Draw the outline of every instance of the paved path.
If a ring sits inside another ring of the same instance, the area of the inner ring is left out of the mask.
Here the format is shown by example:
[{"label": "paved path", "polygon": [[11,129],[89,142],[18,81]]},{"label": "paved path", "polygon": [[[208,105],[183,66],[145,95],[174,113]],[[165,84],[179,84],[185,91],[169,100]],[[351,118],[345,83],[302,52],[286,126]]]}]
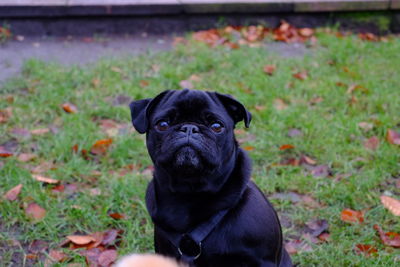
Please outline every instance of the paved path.
[{"label": "paved path", "polygon": [[12,41],[0,46],[0,83],[11,77],[20,73],[24,61],[33,58],[49,62],[57,62],[64,65],[71,65],[75,64],[82,65],[96,61],[101,58],[120,58],[127,55],[136,55],[140,53],[161,51],[171,49],[173,37],[168,35],[158,36],[145,36],[118,37],[94,38],[75,38],[71,40],[56,38],[49,39],[37,38],[26,38],[22,41]]}]

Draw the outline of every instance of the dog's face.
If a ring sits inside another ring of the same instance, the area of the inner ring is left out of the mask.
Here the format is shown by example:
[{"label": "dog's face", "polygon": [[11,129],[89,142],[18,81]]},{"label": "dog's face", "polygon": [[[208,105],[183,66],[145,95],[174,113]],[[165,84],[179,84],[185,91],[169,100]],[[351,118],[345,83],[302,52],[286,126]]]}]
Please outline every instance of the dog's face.
[{"label": "dog's face", "polygon": [[147,99],[131,102],[132,123],[138,132],[147,134],[146,138],[148,151],[155,166],[156,173],[163,177],[167,177],[168,186],[172,192],[184,193],[203,192],[216,192],[224,184],[224,180],[233,168],[237,150],[237,144],[235,140],[233,131],[235,124],[239,121],[244,120],[247,127],[251,119],[250,113],[238,102],[229,96],[216,93],[191,90],[183,90],[179,91],[166,91],[152,99]]}]

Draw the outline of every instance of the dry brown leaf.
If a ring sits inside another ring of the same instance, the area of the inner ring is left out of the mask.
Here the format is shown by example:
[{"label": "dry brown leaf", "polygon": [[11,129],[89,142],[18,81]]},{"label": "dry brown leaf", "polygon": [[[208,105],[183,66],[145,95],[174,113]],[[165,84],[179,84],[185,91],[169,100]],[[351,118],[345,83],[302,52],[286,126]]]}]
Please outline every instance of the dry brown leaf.
[{"label": "dry brown leaf", "polygon": [[40,182],[42,182],[50,184],[58,184],[59,182],[59,180],[54,179],[40,175],[34,174],[31,175],[35,178],[34,179]]},{"label": "dry brown leaf", "polygon": [[274,100],[274,105],[275,109],[279,111],[284,110],[288,108],[288,104],[283,100],[279,98],[278,98]]},{"label": "dry brown leaf", "polygon": [[118,256],[118,254],[116,250],[112,249],[108,249],[100,253],[98,260],[99,265],[102,266],[106,267],[111,266],[111,264],[115,262]]},{"label": "dry brown leaf", "polygon": [[382,203],[384,207],[388,209],[392,214],[396,216],[400,216],[400,201],[391,197],[383,195],[380,198]]},{"label": "dry brown leaf", "polygon": [[23,186],[22,184],[18,184],[18,185],[14,187],[5,193],[4,198],[10,201],[15,201],[20,193]]},{"label": "dry brown leaf", "polygon": [[70,103],[66,103],[62,104],[62,107],[65,112],[70,113],[77,113],[78,111],[77,107],[74,105]]},{"label": "dry brown leaf", "polygon": [[263,71],[267,74],[271,76],[272,76],[276,69],[276,66],[274,65],[266,65],[263,67]]},{"label": "dry brown leaf", "polygon": [[145,87],[149,86],[149,82],[146,80],[140,80],[139,83],[140,87],[144,88]]},{"label": "dry brown leaf", "polygon": [[125,219],[126,217],[126,215],[125,214],[117,213],[110,213],[109,216],[114,219],[116,220]]},{"label": "dry brown leaf", "polygon": [[113,141],[111,140],[113,139],[103,139],[96,141],[96,142],[91,148],[90,153],[96,155],[102,155],[106,154],[109,148]]},{"label": "dry brown leaf", "polygon": [[388,130],[386,135],[386,139],[390,144],[399,145],[400,145],[400,133],[397,132],[393,130],[389,129]]},{"label": "dry brown leaf", "polygon": [[0,110],[0,123],[5,123],[9,120],[12,115],[12,108],[10,107],[7,108],[2,110]]},{"label": "dry brown leaf", "polygon": [[302,155],[300,158],[300,163],[303,163],[311,165],[316,165],[317,162],[315,162],[317,161],[305,155]]},{"label": "dry brown leaf", "polygon": [[302,81],[307,79],[308,77],[308,72],[305,70],[303,70],[299,72],[293,74],[293,77],[297,79],[302,80]]},{"label": "dry brown leaf", "polygon": [[378,252],[376,248],[371,245],[365,244],[357,244],[354,250],[358,254],[363,254],[367,256],[369,256]]},{"label": "dry brown leaf", "polygon": [[57,263],[65,261],[67,258],[67,254],[59,250],[50,250],[48,257],[45,262],[44,265],[44,267],[47,267],[54,266],[55,263]]},{"label": "dry brown leaf", "polygon": [[66,237],[69,240],[73,243],[77,245],[86,245],[92,242],[95,242],[96,240],[96,238],[91,235],[70,235]]},{"label": "dry brown leaf", "polygon": [[379,144],[379,140],[377,136],[372,136],[374,137],[369,138],[364,141],[364,147],[367,149],[372,150],[376,150],[378,148]]},{"label": "dry brown leaf", "polygon": [[29,132],[33,135],[42,135],[46,134],[50,132],[50,129],[48,128],[37,128],[39,129],[34,129]]},{"label": "dry brown leaf", "polygon": [[22,162],[28,162],[36,158],[37,156],[35,154],[31,153],[20,153],[22,154],[18,155],[17,159]]},{"label": "dry brown leaf", "polygon": [[43,219],[44,218],[46,214],[46,210],[37,204],[35,203],[30,203],[25,210],[26,215],[35,221],[39,221]]},{"label": "dry brown leaf", "polygon": [[349,209],[344,209],[341,213],[341,220],[345,222],[356,223],[362,223],[364,220],[364,215],[362,211],[357,211]]},{"label": "dry brown leaf", "polygon": [[373,227],[378,233],[383,244],[389,246],[397,248],[400,248],[400,236],[398,233],[392,232],[387,232],[385,233],[376,223]]}]

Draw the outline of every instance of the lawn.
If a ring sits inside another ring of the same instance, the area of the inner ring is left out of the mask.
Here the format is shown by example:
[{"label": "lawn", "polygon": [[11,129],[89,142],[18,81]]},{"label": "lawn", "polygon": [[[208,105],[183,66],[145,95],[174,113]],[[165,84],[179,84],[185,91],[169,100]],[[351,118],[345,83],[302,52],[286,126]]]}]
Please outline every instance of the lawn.
[{"label": "lawn", "polygon": [[[293,52],[293,45],[288,45],[289,55],[276,48],[276,43],[265,41],[258,47],[241,46],[238,50],[222,46],[211,47],[192,40],[175,46],[172,51],[148,54],[116,60],[106,60],[84,67],[65,67],[33,60],[26,62],[23,73],[0,88],[0,108],[1,112],[0,141],[3,151],[0,161],[0,261],[3,266],[43,266],[51,250],[65,253],[59,266],[86,262],[81,254],[88,246],[64,242],[67,236],[117,230],[119,234],[101,245],[100,249],[117,249],[119,255],[135,252],[151,252],[153,228],[144,204],[145,187],[151,178],[151,162],[147,154],[144,136],[132,130],[128,105],[130,100],[151,97],[166,89],[178,89],[183,86],[232,94],[251,111],[253,118],[249,130],[240,122],[236,130],[238,140],[253,160],[253,178],[273,203],[281,218],[285,239],[292,253],[292,260],[300,266],[396,266],[400,258],[400,249],[383,244],[373,227],[376,223],[386,232],[400,233],[400,220],[381,204],[380,196],[385,195],[400,199],[400,146],[388,141],[387,132],[400,130],[400,37],[374,42],[360,39],[357,35],[339,36],[330,31],[318,30],[316,44],[299,44],[301,52]],[[2,195],[22,183],[21,193],[12,202]],[[357,218],[352,222],[342,218],[343,209],[359,211]],[[38,181],[38,176],[57,180]]]}]

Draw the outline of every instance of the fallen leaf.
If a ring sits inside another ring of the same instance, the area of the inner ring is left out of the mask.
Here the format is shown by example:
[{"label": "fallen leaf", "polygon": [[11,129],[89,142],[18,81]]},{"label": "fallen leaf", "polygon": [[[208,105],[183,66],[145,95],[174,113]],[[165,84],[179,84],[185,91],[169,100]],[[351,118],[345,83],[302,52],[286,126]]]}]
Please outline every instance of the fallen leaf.
[{"label": "fallen leaf", "polygon": [[126,218],[125,214],[117,213],[109,213],[108,215],[112,218],[116,220],[124,219]]},{"label": "fallen leaf", "polygon": [[244,146],[243,149],[247,151],[253,151],[255,148],[256,147],[250,146]]},{"label": "fallen leaf", "polygon": [[319,239],[324,242],[328,242],[332,239],[330,239],[330,234],[325,232],[321,234],[318,236],[318,240]]},{"label": "fallen leaf", "polygon": [[180,87],[183,89],[193,89],[194,87],[191,81],[187,80],[183,80],[179,82]]},{"label": "fallen leaf", "polygon": [[285,248],[289,254],[293,255],[298,253],[299,252],[310,252],[313,250],[311,246],[307,243],[303,241],[299,240],[292,240],[288,242],[286,242],[285,247]]},{"label": "fallen leaf", "polygon": [[65,261],[67,258],[67,254],[59,250],[50,250],[48,257],[45,262],[44,265],[46,267],[54,266],[55,263],[57,263]]},{"label": "fallen leaf", "polygon": [[103,139],[96,141],[94,145],[91,148],[90,153],[96,155],[102,155],[106,154],[109,148],[113,141],[111,140],[113,139]]},{"label": "fallen leaf", "polygon": [[111,71],[112,71],[116,73],[124,74],[124,73],[121,68],[114,66],[111,67]]},{"label": "fallen leaf", "polygon": [[367,93],[368,91],[368,89],[361,85],[356,84],[352,84],[354,85],[349,86],[346,93],[348,94],[352,94],[354,91],[358,90],[364,93]]},{"label": "fallen leaf", "polygon": [[42,182],[50,184],[58,184],[59,182],[59,180],[54,179],[43,176],[41,175],[33,174],[31,175],[35,178],[34,179],[40,182]]},{"label": "fallen leaf", "polygon": [[20,193],[23,186],[22,184],[18,184],[18,185],[14,187],[5,193],[4,198],[10,201],[15,201]]},{"label": "fallen leaf", "polygon": [[46,210],[37,204],[35,203],[30,203],[25,210],[26,215],[35,221],[39,221],[43,219],[44,218],[46,214]]},{"label": "fallen leaf", "polygon": [[66,237],[69,240],[73,243],[77,245],[86,245],[92,242],[95,242],[96,240],[96,238],[91,235],[70,235]]},{"label": "fallen leaf", "polygon": [[42,162],[42,163],[32,169],[31,172],[36,174],[40,174],[49,171],[47,170],[52,170],[56,169],[56,166],[51,162]]},{"label": "fallen leaf", "polygon": [[65,112],[70,113],[77,113],[78,111],[77,107],[74,105],[70,103],[66,103],[62,104],[62,107]]},{"label": "fallen leaf", "polygon": [[317,237],[321,235],[324,232],[328,230],[329,226],[327,220],[321,219],[316,219],[308,222],[305,224],[309,227],[308,231],[313,237]]},{"label": "fallen leaf", "polygon": [[17,159],[22,162],[27,162],[31,161],[37,157],[35,154],[31,153],[20,153],[22,154],[18,155]]},{"label": "fallen leaf", "polygon": [[314,30],[310,28],[302,28],[298,30],[300,35],[301,35],[305,37],[310,37],[314,34]]},{"label": "fallen leaf", "polygon": [[324,101],[324,98],[320,97],[316,97],[312,98],[310,101],[309,99],[309,104],[312,105],[314,105],[320,103]]},{"label": "fallen leaf", "polygon": [[10,107],[7,108],[2,110],[0,110],[0,123],[5,123],[9,120],[12,115],[12,108]]},{"label": "fallen leaf", "polygon": [[150,83],[146,80],[140,80],[139,83],[140,87],[142,87],[143,88],[148,86],[149,84]]},{"label": "fallen leaf", "polygon": [[312,176],[317,177],[328,177],[330,174],[330,170],[328,166],[326,165],[317,165],[311,169],[311,172]]},{"label": "fallen leaf", "polygon": [[279,150],[284,150],[293,149],[296,147],[290,144],[283,144],[285,145],[281,145],[279,148]]},{"label": "fallen leaf", "polygon": [[98,262],[100,266],[104,267],[108,267],[112,265],[111,264],[115,262],[118,256],[117,251],[113,249],[109,249],[102,252],[101,253],[98,258]]},{"label": "fallen leaf", "polygon": [[32,130],[29,132],[33,135],[42,135],[46,134],[50,132],[50,129],[48,128],[39,128],[37,129]]},{"label": "fallen leaf", "polygon": [[358,122],[358,126],[365,131],[369,131],[373,129],[374,125],[371,123],[364,122],[360,122],[359,124]]},{"label": "fallen leaf", "polygon": [[288,108],[288,104],[283,100],[279,98],[278,98],[274,100],[274,105],[275,109],[279,111],[284,110]]},{"label": "fallen leaf", "polygon": [[392,214],[396,216],[400,216],[400,201],[391,197],[383,195],[380,198],[382,203],[384,207],[388,209]]},{"label": "fallen leaf", "polygon": [[266,109],[266,106],[262,105],[255,105],[256,106],[254,108],[258,111],[262,111]]},{"label": "fallen leaf", "polygon": [[263,67],[263,71],[267,74],[271,76],[272,76],[276,69],[276,66],[274,65],[266,65]]},{"label": "fallen leaf", "polygon": [[392,232],[389,232],[385,233],[376,223],[373,227],[378,233],[383,244],[389,246],[397,248],[400,248],[400,234]]},{"label": "fallen leaf", "polygon": [[293,77],[300,80],[306,80],[308,77],[308,72],[305,70],[301,70],[303,71],[300,71],[296,73],[293,74]]},{"label": "fallen leaf", "polygon": [[41,240],[35,240],[31,242],[28,249],[29,252],[34,253],[36,254],[44,251],[47,250],[49,244],[48,243],[48,242]]},{"label": "fallen leaf", "polygon": [[302,164],[315,165],[317,163],[316,160],[313,159],[305,155],[301,155],[300,159],[300,163]]},{"label": "fallen leaf", "polygon": [[91,267],[98,267],[98,260],[100,253],[101,255],[101,250],[98,248],[90,248],[92,249],[84,250],[80,251],[79,254],[85,257],[87,265]]},{"label": "fallen leaf", "polygon": [[357,211],[349,209],[344,209],[341,213],[341,220],[345,222],[354,223],[362,223],[364,220],[364,215],[362,211]]},{"label": "fallen leaf", "polygon": [[363,254],[367,256],[369,256],[378,252],[376,248],[371,245],[365,244],[357,244],[355,248],[355,252],[358,254]]},{"label": "fallen leaf", "polygon": [[374,137],[369,138],[364,141],[364,147],[367,149],[372,150],[376,150],[378,148],[379,144],[379,140],[377,136],[372,136]]},{"label": "fallen leaf", "polygon": [[386,136],[386,140],[391,144],[398,145],[400,145],[400,133],[390,129],[388,129]]},{"label": "fallen leaf", "polygon": [[104,236],[103,240],[101,244],[105,246],[115,245],[114,244],[118,236],[121,232],[121,230],[111,229],[104,232]]},{"label": "fallen leaf", "polygon": [[122,95],[118,95],[113,99],[111,101],[113,106],[118,106],[122,105],[123,106],[127,105],[133,101],[133,100],[130,96],[124,95],[120,94]]},{"label": "fallen leaf", "polygon": [[4,158],[8,157],[13,156],[13,153],[2,146],[0,146],[0,157],[4,157]]}]

